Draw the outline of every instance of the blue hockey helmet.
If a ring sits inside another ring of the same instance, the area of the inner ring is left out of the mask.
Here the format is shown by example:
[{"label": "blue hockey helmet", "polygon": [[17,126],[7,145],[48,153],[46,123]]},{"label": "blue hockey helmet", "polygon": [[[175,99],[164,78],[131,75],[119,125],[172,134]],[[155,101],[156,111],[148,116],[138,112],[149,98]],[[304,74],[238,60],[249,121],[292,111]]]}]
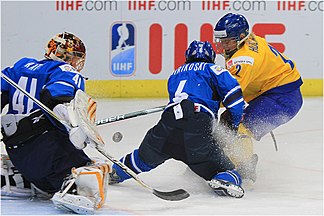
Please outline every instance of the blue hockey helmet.
[{"label": "blue hockey helmet", "polygon": [[[221,45],[224,50],[225,54],[230,55],[234,54],[242,43],[248,38],[249,34],[249,26],[248,22],[244,16],[240,14],[227,13],[227,14],[222,17],[216,24],[214,30],[214,41],[216,45]],[[230,43],[231,41],[236,43]],[[219,48],[218,46],[216,47]]]},{"label": "blue hockey helmet", "polygon": [[192,41],[185,53],[186,61],[186,63],[195,62],[203,62],[214,63],[216,56],[216,54],[211,44],[207,41],[203,42],[194,40],[195,41]]}]

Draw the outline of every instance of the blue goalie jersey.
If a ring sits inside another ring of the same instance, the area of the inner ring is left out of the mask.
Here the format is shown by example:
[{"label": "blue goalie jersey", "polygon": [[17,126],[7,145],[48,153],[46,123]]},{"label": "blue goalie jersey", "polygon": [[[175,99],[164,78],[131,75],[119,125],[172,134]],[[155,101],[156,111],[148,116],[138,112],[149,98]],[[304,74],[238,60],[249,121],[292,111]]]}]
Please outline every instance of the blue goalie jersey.
[{"label": "blue goalie jersey", "polygon": [[[38,100],[40,100],[40,92],[45,89],[48,90],[52,98],[73,98],[78,89],[84,90],[84,80],[83,76],[70,65],[66,63],[52,60],[40,60],[40,61],[30,58],[23,58],[16,63],[15,63],[13,67],[7,67],[1,72],[3,73]],[[9,102],[8,114],[27,114],[39,108],[33,101],[8,83],[3,79],[1,79],[1,92],[8,92]]]},{"label": "blue goalie jersey", "polygon": [[242,93],[240,86],[234,77],[225,69],[215,64],[202,62],[195,62],[182,65],[176,70],[173,73],[169,78],[168,82],[169,104],[178,103],[184,99],[188,99],[193,102],[203,105],[207,111],[216,117],[221,103],[231,112],[232,116],[233,124],[237,127],[242,119],[244,104]]}]

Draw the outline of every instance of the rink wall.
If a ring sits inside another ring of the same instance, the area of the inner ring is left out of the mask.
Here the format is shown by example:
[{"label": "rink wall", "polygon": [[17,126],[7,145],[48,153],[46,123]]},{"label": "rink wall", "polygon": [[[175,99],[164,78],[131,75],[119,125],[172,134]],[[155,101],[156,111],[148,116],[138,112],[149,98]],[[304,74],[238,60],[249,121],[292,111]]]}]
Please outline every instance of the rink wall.
[{"label": "rink wall", "polygon": [[[270,44],[296,62],[297,67],[304,81],[301,92],[306,96],[323,96],[323,1],[264,1],[234,0],[226,1],[204,0],[200,1],[186,0],[148,0],[144,1],[86,0],[76,0],[72,1],[59,0],[55,1],[1,1],[1,68],[11,65],[20,58],[26,56],[42,59],[43,49],[49,38],[58,33],[64,31],[75,33],[83,40],[87,48],[87,58],[85,67],[82,73],[89,78],[86,89],[89,94],[95,97],[167,97],[166,80],[173,71],[184,62],[184,53],[189,43],[193,40],[213,41],[213,28],[218,19],[227,12],[240,13],[244,14],[249,21],[251,31],[258,35],[265,37]],[[224,66],[224,59],[218,54],[217,63]]]},{"label": "rink wall", "polygon": [[[95,97],[102,98],[106,97],[119,98],[129,98],[136,97],[134,98],[150,97],[154,98],[161,97],[168,97],[167,90],[167,80],[122,80],[118,81],[112,80],[89,80],[86,84],[86,91],[91,95]],[[301,89],[303,96],[323,96],[323,79],[305,79]]]}]

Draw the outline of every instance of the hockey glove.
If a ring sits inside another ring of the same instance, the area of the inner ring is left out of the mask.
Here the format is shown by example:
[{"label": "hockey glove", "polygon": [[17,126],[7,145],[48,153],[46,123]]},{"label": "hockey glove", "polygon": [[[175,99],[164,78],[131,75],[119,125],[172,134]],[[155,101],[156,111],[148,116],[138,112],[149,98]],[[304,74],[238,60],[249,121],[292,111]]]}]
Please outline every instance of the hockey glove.
[{"label": "hockey glove", "polygon": [[88,137],[83,131],[80,127],[74,127],[76,128],[72,128],[69,133],[69,138],[72,143],[76,148],[80,150],[85,148],[88,142],[89,142]]},{"label": "hockey glove", "polygon": [[237,135],[238,130],[238,126],[235,126],[233,123],[232,115],[231,115],[230,111],[227,110],[223,112],[220,117],[220,123],[224,125],[227,128],[232,131],[234,135]]},{"label": "hockey glove", "polygon": [[54,107],[53,112],[61,119],[69,124],[70,124],[71,128],[67,128],[67,130],[69,134],[69,138],[71,142],[76,148],[80,150],[85,148],[88,142],[89,142],[87,134],[78,126],[75,113],[72,106],[73,106],[72,102],[67,104],[58,104],[58,105]]}]

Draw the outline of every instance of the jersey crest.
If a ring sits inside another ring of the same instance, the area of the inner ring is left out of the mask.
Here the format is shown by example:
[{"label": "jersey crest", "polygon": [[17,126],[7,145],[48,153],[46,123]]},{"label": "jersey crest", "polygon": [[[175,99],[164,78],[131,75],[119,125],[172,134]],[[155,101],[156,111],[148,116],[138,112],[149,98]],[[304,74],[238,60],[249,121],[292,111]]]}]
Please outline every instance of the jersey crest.
[{"label": "jersey crest", "polygon": [[215,73],[217,75],[221,74],[222,72],[227,71],[227,70],[220,66],[216,65],[214,66],[211,67],[211,68]]}]

